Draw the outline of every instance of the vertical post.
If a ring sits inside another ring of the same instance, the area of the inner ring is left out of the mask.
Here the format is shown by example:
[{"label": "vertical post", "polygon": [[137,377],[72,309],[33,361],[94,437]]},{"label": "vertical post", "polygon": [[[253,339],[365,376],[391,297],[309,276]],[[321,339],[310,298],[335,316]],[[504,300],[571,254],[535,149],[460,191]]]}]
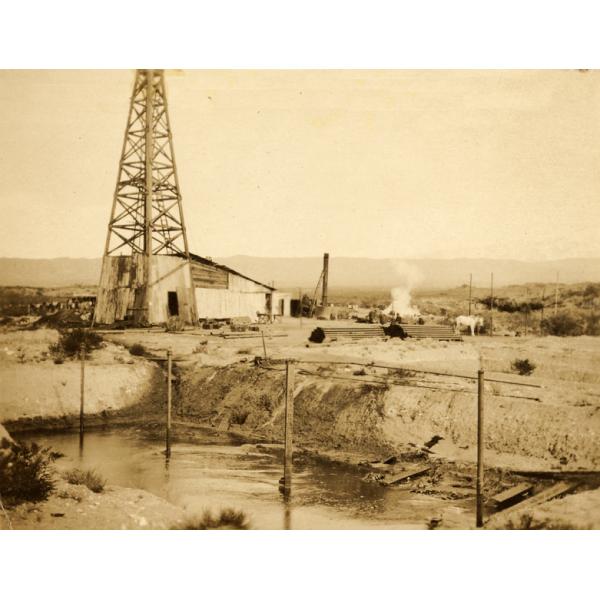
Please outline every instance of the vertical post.
[{"label": "vertical post", "polygon": [[526,296],[525,317],[525,337],[527,337],[528,333],[529,318],[530,304],[529,289],[530,288],[526,287]]},{"label": "vertical post", "polygon": [[264,355],[265,360],[267,360],[267,353],[265,339],[264,332],[265,331],[261,330],[262,340]]},{"label": "vertical post", "polygon": [[286,360],[286,379],[285,402],[285,436],[284,459],[284,479],[283,488],[284,496],[289,497],[291,494],[292,476],[293,456],[293,437],[294,405],[294,384],[295,366],[293,360]]},{"label": "vertical post", "polygon": [[166,457],[170,459],[171,453],[171,416],[172,394],[172,354],[171,350],[167,350],[167,396],[166,419]]},{"label": "vertical post", "polygon": [[493,318],[494,296],[494,277],[492,272],[491,275],[491,286],[490,307],[490,336],[493,336]]},{"label": "vertical post", "polygon": [[484,470],[484,372],[481,368],[478,372],[478,390],[477,413],[477,471],[476,494],[476,527],[483,527],[483,496]]},{"label": "vertical post", "polygon": [[471,316],[472,306],[472,274],[470,274],[469,289],[469,300],[468,311],[468,315]]},{"label": "vertical post", "polygon": [[84,430],[84,400],[85,378],[85,345],[83,342],[80,346],[80,362],[81,366],[80,389],[80,421],[79,425],[80,433],[80,444],[83,438]]},{"label": "vertical post", "polygon": [[545,299],[545,288],[544,286],[542,293],[542,305],[541,309],[540,326],[540,334],[542,334],[542,324],[544,320]]},{"label": "vertical post", "polygon": [[303,325],[303,313],[302,294],[302,290],[303,289],[299,288],[299,308],[300,312],[299,316],[300,320],[300,327],[304,326]]},{"label": "vertical post", "polygon": [[328,303],[328,280],[329,258],[329,254],[325,252],[323,259],[323,271],[322,294],[322,306],[326,307]]},{"label": "vertical post", "polygon": [[559,277],[559,273],[557,270],[556,277],[555,294],[554,315],[555,316],[557,315],[558,299],[558,295]]}]

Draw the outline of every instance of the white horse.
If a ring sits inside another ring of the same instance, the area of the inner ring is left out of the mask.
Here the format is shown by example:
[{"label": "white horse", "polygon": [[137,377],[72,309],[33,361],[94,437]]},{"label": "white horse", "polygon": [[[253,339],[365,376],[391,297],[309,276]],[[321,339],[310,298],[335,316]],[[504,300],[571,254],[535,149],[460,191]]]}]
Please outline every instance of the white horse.
[{"label": "white horse", "polygon": [[483,318],[479,316],[470,316],[460,315],[455,320],[455,329],[460,332],[462,327],[468,327],[470,330],[472,336],[479,331],[479,328],[483,326],[484,322]]}]

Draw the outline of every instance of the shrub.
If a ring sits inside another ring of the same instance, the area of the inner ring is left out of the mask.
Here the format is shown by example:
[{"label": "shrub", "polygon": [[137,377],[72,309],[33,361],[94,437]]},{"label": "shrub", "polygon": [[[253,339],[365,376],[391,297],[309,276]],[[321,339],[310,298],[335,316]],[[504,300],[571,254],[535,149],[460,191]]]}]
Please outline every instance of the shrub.
[{"label": "shrub", "polygon": [[143,356],[146,352],[144,347],[142,344],[136,343],[129,348],[129,353],[134,356]]},{"label": "shrub", "polygon": [[59,340],[56,344],[49,344],[49,352],[57,358],[72,357],[77,356],[80,351],[82,344],[86,354],[101,347],[102,341],[102,337],[93,332],[82,329],[74,329],[61,332]]},{"label": "shrub", "polygon": [[517,371],[520,375],[527,376],[531,374],[535,370],[536,366],[535,364],[531,362],[527,359],[517,359],[512,362],[511,365],[512,370]]},{"label": "shrub", "polygon": [[168,332],[172,332],[183,331],[185,324],[184,320],[179,317],[175,316],[169,318],[167,322],[165,327]]},{"label": "shrub", "polygon": [[93,470],[83,470],[75,468],[65,473],[64,477],[67,482],[76,485],[84,485],[94,493],[99,493],[103,491],[106,484],[106,480]]},{"label": "shrub", "polygon": [[239,350],[238,348],[237,354],[242,355],[249,355],[252,353],[252,349],[250,348],[240,348]]},{"label": "shrub", "polygon": [[566,312],[562,312],[545,319],[541,322],[541,327],[543,332],[550,335],[563,336],[577,336],[583,334],[583,325],[572,315]]},{"label": "shrub", "polygon": [[49,448],[42,448],[34,443],[30,445],[12,443],[3,438],[1,447],[4,452],[0,452],[0,476],[2,501],[7,506],[13,506],[26,502],[37,502],[46,500],[55,487],[51,465],[61,454],[53,451]]},{"label": "shrub", "polygon": [[585,322],[585,331],[586,335],[595,336],[600,335],[600,315],[596,314],[591,314],[586,317]]},{"label": "shrub", "polygon": [[235,407],[232,412],[230,416],[229,423],[236,425],[244,425],[249,415],[249,411],[238,407]]},{"label": "shrub", "polygon": [[201,340],[193,350],[192,352],[195,353],[207,353],[208,351],[208,341],[206,340]]},{"label": "shrub", "polygon": [[241,511],[237,511],[233,509],[223,509],[216,518],[210,511],[206,511],[200,518],[196,517],[189,518],[182,524],[173,527],[170,529],[185,530],[213,530],[218,529],[241,530],[246,530],[250,529],[250,523],[245,513]]}]

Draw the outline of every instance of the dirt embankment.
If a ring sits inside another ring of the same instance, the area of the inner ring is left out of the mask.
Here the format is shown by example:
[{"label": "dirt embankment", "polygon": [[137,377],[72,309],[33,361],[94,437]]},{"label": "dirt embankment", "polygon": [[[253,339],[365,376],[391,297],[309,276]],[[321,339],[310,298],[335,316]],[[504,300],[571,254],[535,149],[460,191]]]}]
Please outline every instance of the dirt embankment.
[{"label": "dirt embankment", "polygon": [[[476,431],[476,399],[472,383],[446,382],[446,390],[408,386],[410,379],[399,384],[377,383],[375,369],[368,370],[364,378],[376,382],[360,384],[334,379],[345,375],[345,367],[339,367],[337,371],[329,369],[326,377],[297,374],[295,393],[295,438],[298,444],[325,450],[339,450],[377,456],[391,452],[400,453],[413,450],[436,435],[445,438],[433,448],[437,456],[458,460],[470,461],[475,459]],[[600,412],[595,407],[566,405],[558,406],[511,396],[509,392],[494,393],[489,388],[486,400],[486,439],[487,461],[489,465],[528,469],[537,468],[592,469],[600,467]],[[283,437],[284,374],[282,370],[268,370],[248,365],[232,365],[220,368],[197,366],[182,375],[177,413],[184,419],[280,441]]]},{"label": "dirt embankment", "polygon": [[[79,416],[81,385],[81,363],[77,360],[65,360],[60,364],[56,364],[49,352],[49,345],[58,341],[58,332],[50,329],[42,329],[35,331],[17,331],[0,334],[0,419],[11,432],[31,428],[69,427],[74,425]],[[102,349],[93,351],[85,363],[84,390],[86,419],[90,423],[107,418],[112,414],[132,410],[165,388],[162,370],[151,362],[131,356],[126,349],[111,343],[105,343]]]}]

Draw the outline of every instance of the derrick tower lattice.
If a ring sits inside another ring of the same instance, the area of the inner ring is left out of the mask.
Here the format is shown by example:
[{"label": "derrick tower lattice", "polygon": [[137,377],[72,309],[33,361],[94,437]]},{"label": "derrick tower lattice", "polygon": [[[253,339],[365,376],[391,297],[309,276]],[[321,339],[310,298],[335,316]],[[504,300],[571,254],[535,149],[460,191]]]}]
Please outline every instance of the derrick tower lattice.
[{"label": "derrick tower lattice", "polygon": [[164,80],[163,70],[137,70],[130,106],[106,241],[104,256],[129,254],[160,255],[177,255],[189,258],[189,251],[183,214],[181,197],[175,161]]}]

